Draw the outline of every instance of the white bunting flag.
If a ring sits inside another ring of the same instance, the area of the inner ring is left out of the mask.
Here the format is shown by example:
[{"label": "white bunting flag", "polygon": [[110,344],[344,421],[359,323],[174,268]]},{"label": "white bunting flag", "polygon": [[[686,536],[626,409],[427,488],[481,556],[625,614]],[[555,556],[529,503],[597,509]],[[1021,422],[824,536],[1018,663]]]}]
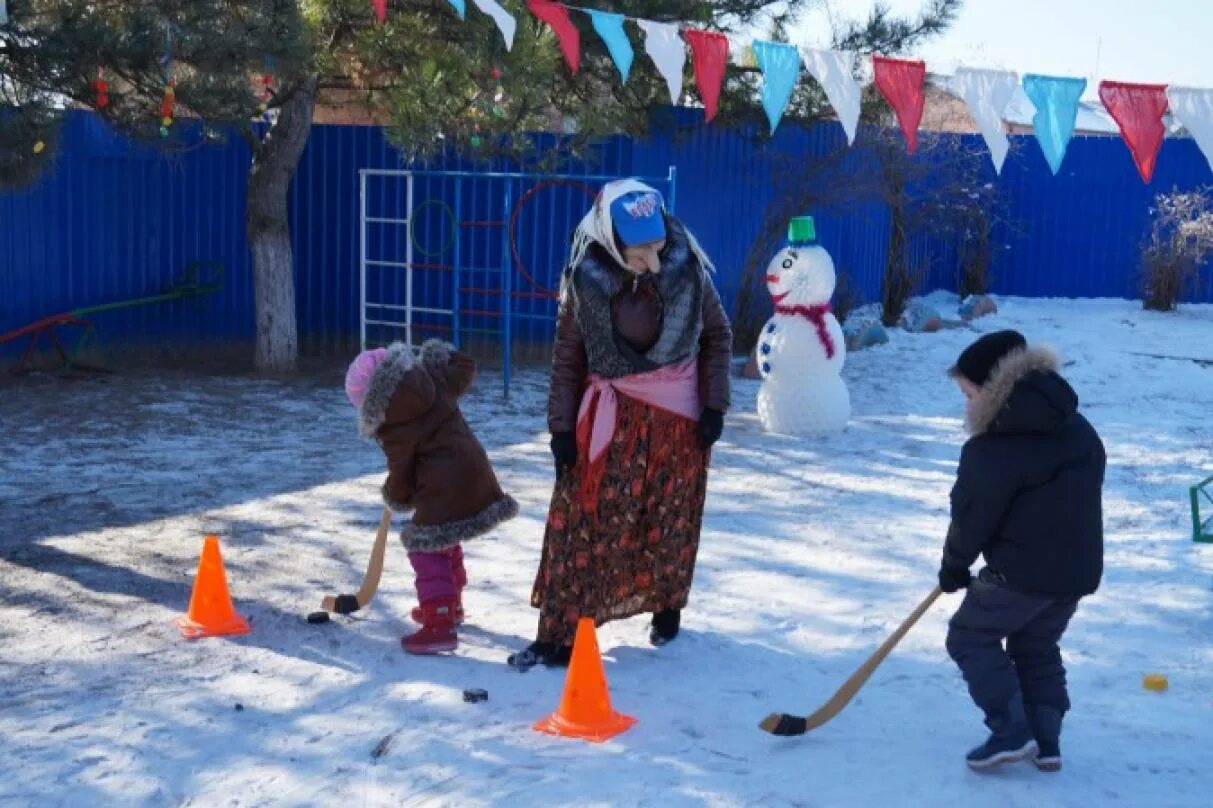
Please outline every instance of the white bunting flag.
[{"label": "white bunting flag", "polygon": [[645,20],[636,20],[645,35],[645,49],[668,85],[672,103],[678,106],[682,95],[683,72],[686,56],[685,45],[679,34],[679,28],[676,24],[662,23]]},{"label": "white bunting flag", "polygon": [[6,24],[8,21],[6,6],[6,0],[0,0],[0,24]]},{"label": "white bunting flag", "polygon": [[860,112],[861,90],[852,73],[853,54],[845,52],[811,49],[805,48],[801,53],[805,66],[810,73],[825,90],[827,97],[847,135],[848,144],[853,144],[855,138]]},{"label": "white bunting flag", "polygon": [[957,69],[955,76],[955,85],[982,133],[989,150],[996,173],[1000,173],[1009,148],[1009,141],[1004,128],[1003,114],[1020,81],[1015,72],[966,68]]},{"label": "white bunting flag", "polygon": [[472,0],[480,10],[494,19],[504,38],[507,51],[512,49],[516,28],[516,22],[513,16],[494,0]]},{"label": "white bunting flag", "polygon": [[1213,168],[1213,89],[1178,87],[1168,87],[1167,94],[1171,112],[1184,126],[1200,148],[1211,168]]}]

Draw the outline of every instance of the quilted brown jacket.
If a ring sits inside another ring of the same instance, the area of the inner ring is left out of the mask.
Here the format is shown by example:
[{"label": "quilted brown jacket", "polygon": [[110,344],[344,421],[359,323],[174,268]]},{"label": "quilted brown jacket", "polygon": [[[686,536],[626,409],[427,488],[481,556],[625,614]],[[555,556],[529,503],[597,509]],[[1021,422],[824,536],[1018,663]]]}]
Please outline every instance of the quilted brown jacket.
[{"label": "quilted brown jacket", "polygon": [[482,534],[517,514],[518,504],[502,491],[486,453],[460,411],[457,399],[469,389],[477,368],[472,358],[439,341],[428,341],[415,360],[410,347],[396,342],[374,373],[360,412],[361,433],[377,440],[386,455],[389,473],[381,491],[386,505],[399,512],[413,511],[412,519],[406,523],[400,536],[409,551],[437,551]]},{"label": "quilted brown jacket", "polygon": [[583,280],[577,274],[600,277],[599,285],[611,289],[609,315],[595,316],[586,310],[591,304],[570,293],[563,294],[558,312],[549,395],[548,421],[551,433],[573,431],[590,367],[589,356],[604,351],[586,351],[592,341],[612,355],[632,359],[632,373],[650,370],[643,357],[667,328],[699,335],[688,356],[697,354],[701,405],[725,413],[730,407],[730,377],[732,358],[732,335],[729,321],[709,273],[701,267],[693,252],[686,247],[684,231],[676,220],[670,220],[670,243],[662,256],[662,283],[667,289],[681,275],[696,287],[696,304],[687,316],[699,322],[670,322],[658,285],[649,275],[639,281],[614,263],[600,247],[591,247],[581,265],[565,273],[566,291]]}]

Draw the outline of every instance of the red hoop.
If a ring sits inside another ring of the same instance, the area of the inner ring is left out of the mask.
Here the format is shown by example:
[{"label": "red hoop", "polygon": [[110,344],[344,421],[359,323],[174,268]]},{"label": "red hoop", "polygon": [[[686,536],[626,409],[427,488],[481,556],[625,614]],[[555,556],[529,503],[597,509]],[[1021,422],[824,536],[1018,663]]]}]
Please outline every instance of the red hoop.
[{"label": "red hoop", "polygon": [[526,203],[538,192],[549,187],[565,186],[580,189],[592,202],[596,197],[596,193],[590,186],[583,182],[571,179],[548,179],[540,182],[521,196],[514,208],[510,218],[509,227],[509,239],[512,256],[519,272],[534,289],[548,299],[557,299],[559,295],[556,291],[548,289],[537,283],[523,263],[518,249],[517,230],[517,223],[521,212]]}]

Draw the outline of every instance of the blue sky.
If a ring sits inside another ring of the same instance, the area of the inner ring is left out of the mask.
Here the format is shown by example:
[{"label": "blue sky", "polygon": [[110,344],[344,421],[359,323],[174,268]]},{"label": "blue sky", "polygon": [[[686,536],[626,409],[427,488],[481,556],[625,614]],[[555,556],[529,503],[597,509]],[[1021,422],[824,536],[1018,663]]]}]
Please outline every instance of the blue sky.
[{"label": "blue sky", "polygon": [[[931,72],[950,73],[959,65],[1084,77],[1090,80],[1088,93],[1093,95],[1100,79],[1213,87],[1213,0],[967,0],[956,24],[942,36],[923,44],[915,55],[925,60]],[[797,45],[821,47],[829,44],[829,16],[864,18],[872,4],[871,0],[821,0],[819,6],[805,15],[791,37]],[[920,0],[885,0],[896,12],[911,13],[922,7]]]}]

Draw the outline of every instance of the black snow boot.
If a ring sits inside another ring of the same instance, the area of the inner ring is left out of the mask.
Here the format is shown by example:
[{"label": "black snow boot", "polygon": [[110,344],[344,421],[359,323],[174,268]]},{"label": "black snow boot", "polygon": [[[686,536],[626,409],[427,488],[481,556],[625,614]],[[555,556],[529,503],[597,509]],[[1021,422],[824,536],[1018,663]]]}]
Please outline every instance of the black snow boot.
[{"label": "black snow boot", "polygon": [[1027,717],[1038,746],[1038,752],[1034,760],[1036,767],[1043,772],[1056,772],[1061,770],[1062,766],[1059,741],[1062,722],[1064,715],[1063,711],[1051,706],[1041,705],[1026,705]]},{"label": "black snow boot", "polygon": [[1009,704],[1003,709],[988,713],[985,722],[992,733],[985,743],[969,752],[966,758],[969,767],[977,771],[988,771],[1004,764],[1035,758],[1037,751],[1037,743],[1028,724],[1021,693],[1016,693]]},{"label": "black snow boot", "polygon": [[561,646],[548,642],[537,641],[530,644],[525,650],[510,655],[507,660],[508,665],[522,671],[528,670],[538,664],[542,664],[548,667],[566,667],[570,664],[572,650],[571,646]]},{"label": "black snow boot", "polygon": [[671,641],[678,635],[680,626],[680,609],[669,609],[654,613],[650,633],[650,643],[657,647],[663,646]]}]

